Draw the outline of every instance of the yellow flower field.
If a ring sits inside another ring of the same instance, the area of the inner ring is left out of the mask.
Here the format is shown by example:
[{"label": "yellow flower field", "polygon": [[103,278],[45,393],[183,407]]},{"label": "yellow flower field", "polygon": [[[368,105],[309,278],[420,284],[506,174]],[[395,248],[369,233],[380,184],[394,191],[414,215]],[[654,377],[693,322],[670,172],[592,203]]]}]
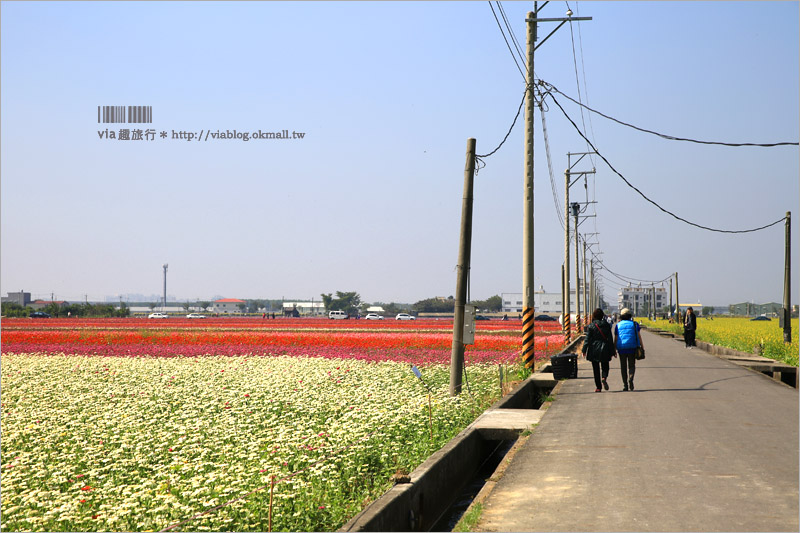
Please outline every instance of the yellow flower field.
[{"label": "yellow flower field", "polygon": [[[735,317],[718,317],[713,319],[698,318],[696,339],[709,343],[734,349],[748,353],[755,353],[757,346],[761,351],[761,355],[796,366],[798,365],[798,354],[800,350],[798,343],[798,318],[792,319],[792,344],[785,344],[783,340],[783,331],[778,325],[778,320],[764,321],[752,321],[747,318]],[[683,334],[682,324],[671,324],[666,320],[661,319],[654,321],[638,317],[635,320],[646,326],[650,326],[667,331]]]}]

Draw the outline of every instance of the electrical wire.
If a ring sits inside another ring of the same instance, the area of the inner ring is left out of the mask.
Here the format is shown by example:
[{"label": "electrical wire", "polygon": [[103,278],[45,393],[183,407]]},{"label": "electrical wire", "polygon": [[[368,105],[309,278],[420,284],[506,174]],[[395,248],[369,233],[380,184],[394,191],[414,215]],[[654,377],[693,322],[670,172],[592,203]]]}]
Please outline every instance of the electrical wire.
[{"label": "electrical wire", "polygon": [[518,63],[515,55],[509,43],[502,26],[495,12],[495,10],[490,1],[488,1],[490,8],[500,30],[504,40],[513,59],[516,66],[524,80],[526,79],[526,75]]},{"label": "electrical wire", "polygon": [[526,73],[528,69],[526,61],[520,45],[507,18],[503,7],[501,1],[496,1],[495,3],[497,6],[503,19],[512,41],[518,54],[522,64],[525,67]]},{"label": "electrical wire", "polygon": [[565,224],[558,197],[554,176],[549,145],[549,139],[546,124],[544,110],[540,104],[540,111],[542,123],[543,135],[545,146],[547,160],[551,187],[554,203],[558,218],[562,229],[565,228]]},{"label": "electrical wire", "polygon": [[707,141],[673,136],[642,128],[626,122],[617,119],[594,109],[576,100],[562,92],[550,83],[541,80],[538,82],[548,88],[548,95],[552,91],[556,92],[578,105],[609,120],[645,133],[655,135],[670,140],[698,143],[698,144],[715,145],[734,147],[767,147],[790,146],[798,146],[800,143],[795,142],[757,143],[733,143],[714,141]]},{"label": "electrical wire", "polygon": [[596,148],[583,133],[577,125],[566,112],[558,101],[550,91],[545,94],[549,96],[580,135],[591,147],[613,172],[619,176],[626,184],[640,195],[640,196],[663,212],[684,223],[704,230],[721,233],[732,234],[741,234],[759,231],[777,225],[785,220],[785,216],[771,223],[759,227],[742,230],[727,230],[710,227],[695,223],[681,217],[666,209],[653,200],[648,197],[639,189],[632,184],[618,171],[611,164]]},{"label": "electrical wire", "polygon": [[476,158],[479,160],[486,158],[492,155],[498,151],[507,140],[516,123],[518,119],[522,109],[525,103],[527,92],[527,87],[526,90],[523,94],[523,97],[516,114],[510,127],[504,138],[496,148],[487,154],[483,155],[476,155]]}]

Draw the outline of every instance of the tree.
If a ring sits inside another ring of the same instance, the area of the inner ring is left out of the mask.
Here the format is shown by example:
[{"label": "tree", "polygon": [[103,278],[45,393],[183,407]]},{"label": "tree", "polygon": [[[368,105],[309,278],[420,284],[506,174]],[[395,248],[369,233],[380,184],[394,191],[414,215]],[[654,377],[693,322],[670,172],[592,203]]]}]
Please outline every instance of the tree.
[{"label": "tree", "polygon": [[202,311],[206,311],[210,305],[210,302],[206,301],[202,301],[198,303]]},{"label": "tree", "polygon": [[437,298],[431,298],[423,300],[417,302],[412,305],[413,310],[419,313],[450,313],[454,312],[455,300],[451,298],[444,300]]},{"label": "tree", "polygon": [[236,305],[239,309],[241,313],[245,313],[247,308],[247,304],[245,303],[240,303]]},{"label": "tree", "polygon": [[183,308],[185,312],[188,312],[190,308],[190,305],[187,301],[185,304],[184,302]]},{"label": "tree", "polygon": [[337,291],[335,299],[331,294],[321,294],[321,295],[326,311],[341,310],[349,314],[356,314],[361,303],[360,295],[356,292],[347,292]]},{"label": "tree", "polygon": [[714,308],[709,306],[706,306],[702,307],[702,315],[707,316],[712,314],[714,309]]},{"label": "tree", "polygon": [[151,311],[152,312],[155,308],[157,304],[153,302],[152,302],[148,304]]}]

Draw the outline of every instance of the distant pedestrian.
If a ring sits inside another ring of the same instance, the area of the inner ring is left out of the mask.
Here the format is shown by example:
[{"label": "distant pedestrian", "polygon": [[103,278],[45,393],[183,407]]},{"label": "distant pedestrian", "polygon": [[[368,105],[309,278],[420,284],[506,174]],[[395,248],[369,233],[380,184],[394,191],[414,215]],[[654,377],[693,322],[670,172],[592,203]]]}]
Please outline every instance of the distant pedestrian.
[{"label": "distant pedestrian", "polygon": [[616,349],[620,360],[620,366],[623,383],[623,391],[634,390],[635,358],[635,354],[636,348],[640,347],[644,348],[642,343],[639,324],[632,320],[632,313],[627,307],[620,311],[619,321],[614,327],[614,336]]},{"label": "distant pedestrian", "polygon": [[695,337],[697,326],[696,317],[692,307],[689,307],[685,316],[684,323],[684,333],[685,347],[689,349],[696,346]]},{"label": "distant pedestrian", "polygon": [[591,362],[596,386],[595,392],[602,392],[601,386],[607,390],[609,389],[607,379],[609,372],[609,364],[611,359],[616,353],[610,324],[606,321],[602,309],[598,308],[592,313],[592,322],[587,328],[582,351],[586,358]]}]

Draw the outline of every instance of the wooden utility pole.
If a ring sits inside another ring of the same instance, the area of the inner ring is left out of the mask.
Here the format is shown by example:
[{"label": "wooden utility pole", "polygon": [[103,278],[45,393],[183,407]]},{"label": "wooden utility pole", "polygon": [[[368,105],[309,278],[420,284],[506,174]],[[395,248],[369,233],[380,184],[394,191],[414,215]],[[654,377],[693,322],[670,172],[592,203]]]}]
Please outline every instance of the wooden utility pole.
[{"label": "wooden utility pole", "polygon": [[787,212],[785,220],[785,269],[783,306],[784,310],[783,330],[785,343],[791,343],[791,301],[790,284],[791,274],[790,267],[791,263],[790,259],[791,249],[790,231],[791,219],[791,212]]},{"label": "wooden utility pole", "polygon": [[462,376],[464,364],[464,345],[463,341],[464,329],[464,312],[466,300],[468,277],[470,266],[472,222],[473,196],[473,186],[475,166],[476,142],[475,138],[469,138],[467,142],[466,164],[464,175],[464,184],[458,261],[457,270],[457,281],[450,369],[450,395],[455,396],[461,392]]}]

